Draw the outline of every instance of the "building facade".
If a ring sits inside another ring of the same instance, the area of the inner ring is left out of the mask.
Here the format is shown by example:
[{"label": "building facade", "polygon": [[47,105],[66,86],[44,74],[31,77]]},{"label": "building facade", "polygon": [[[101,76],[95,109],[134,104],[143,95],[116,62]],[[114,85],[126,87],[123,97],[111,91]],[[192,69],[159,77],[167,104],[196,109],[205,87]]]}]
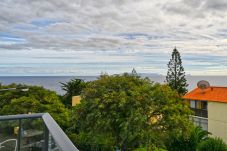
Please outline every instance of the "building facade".
[{"label": "building facade", "polygon": [[194,113],[190,118],[194,123],[195,125],[200,126],[205,130],[206,130],[212,134],[211,136],[218,137],[222,138],[227,144],[227,87],[215,87],[211,86],[211,87],[204,89],[196,88],[190,92],[186,94],[183,98],[190,104],[190,108]]}]

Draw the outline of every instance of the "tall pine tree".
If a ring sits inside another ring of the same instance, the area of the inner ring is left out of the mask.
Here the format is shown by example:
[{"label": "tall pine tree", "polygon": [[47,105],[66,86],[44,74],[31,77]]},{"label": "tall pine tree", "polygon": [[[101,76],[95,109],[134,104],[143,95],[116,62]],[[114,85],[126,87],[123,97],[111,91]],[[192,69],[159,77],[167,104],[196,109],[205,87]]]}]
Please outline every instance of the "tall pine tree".
[{"label": "tall pine tree", "polygon": [[172,53],[172,57],[169,62],[168,65],[168,73],[167,71],[166,81],[171,88],[175,90],[181,95],[183,95],[187,93],[187,85],[188,87],[187,81],[185,77],[185,75],[184,68],[183,68],[180,54],[176,48],[177,47],[175,47]]}]

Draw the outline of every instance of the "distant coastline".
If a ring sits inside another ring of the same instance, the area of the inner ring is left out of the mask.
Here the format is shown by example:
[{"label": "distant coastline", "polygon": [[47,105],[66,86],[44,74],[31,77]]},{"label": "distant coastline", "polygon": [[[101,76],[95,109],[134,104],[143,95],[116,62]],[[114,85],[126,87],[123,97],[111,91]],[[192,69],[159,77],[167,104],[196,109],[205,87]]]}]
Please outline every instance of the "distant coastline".
[{"label": "distant coastline", "polygon": [[[77,78],[82,79],[86,81],[91,81],[96,80],[98,76],[0,76],[0,82],[3,84],[20,83],[30,85],[35,85],[42,86],[45,88],[55,91],[59,94],[64,94],[64,91],[61,90],[61,86],[60,82],[64,82],[62,83],[69,81],[70,79]],[[201,80],[205,80],[209,81],[211,85],[216,86],[222,86],[227,87],[227,76],[199,76],[187,75],[186,77],[189,85],[187,89],[191,90],[196,87],[197,82]],[[141,74],[142,77],[149,77],[152,81],[162,83],[164,83],[165,79],[165,76],[156,74]]]}]

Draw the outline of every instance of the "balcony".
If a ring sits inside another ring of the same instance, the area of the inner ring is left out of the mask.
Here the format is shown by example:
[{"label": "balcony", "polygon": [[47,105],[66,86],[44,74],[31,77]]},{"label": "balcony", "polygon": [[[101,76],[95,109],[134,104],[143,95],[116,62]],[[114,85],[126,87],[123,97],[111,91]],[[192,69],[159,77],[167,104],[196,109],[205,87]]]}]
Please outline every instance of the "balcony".
[{"label": "balcony", "polygon": [[51,116],[47,113],[40,113],[36,114],[26,114],[18,115],[0,116],[0,151],[78,151],[78,150],[63,131]]},{"label": "balcony", "polygon": [[201,117],[195,116],[190,116],[189,119],[197,126],[201,127],[203,130],[208,131],[208,118]]},{"label": "balcony", "polygon": [[208,117],[208,113],[206,109],[202,109],[190,108],[194,113],[195,116],[207,118]]}]

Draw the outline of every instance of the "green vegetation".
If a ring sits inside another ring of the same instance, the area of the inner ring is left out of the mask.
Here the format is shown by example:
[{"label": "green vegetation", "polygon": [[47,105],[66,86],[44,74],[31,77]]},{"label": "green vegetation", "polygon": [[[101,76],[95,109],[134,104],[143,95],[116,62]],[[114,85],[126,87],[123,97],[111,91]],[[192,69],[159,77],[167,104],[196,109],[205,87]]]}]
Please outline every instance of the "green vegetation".
[{"label": "green vegetation", "polygon": [[137,72],[134,67],[131,74],[134,76],[138,76]]},{"label": "green vegetation", "polygon": [[[89,82],[85,82],[79,79],[74,79],[66,83],[62,83],[62,89],[66,91],[66,95],[58,96],[56,92],[45,89],[43,87],[22,85],[20,84],[0,85],[0,89],[20,87],[19,88],[25,87],[30,89],[26,92],[22,92],[17,90],[5,91],[0,91],[0,115],[19,114],[46,112],[50,113],[53,117],[64,130],[75,144],[78,149],[82,151],[112,151],[116,150],[127,151],[215,151],[227,151],[227,145],[221,139],[208,137],[208,133],[200,128],[193,126],[188,117],[191,113],[189,106],[181,100],[181,95],[185,93],[183,88],[172,89],[170,86],[171,81],[168,85],[162,85],[151,81],[147,78],[141,78],[136,72],[134,68],[131,74],[115,75],[101,75],[97,80]],[[69,107],[71,103],[72,96],[80,94],[82,98],[81,103],[73,107]],[[179,79],[185,78],[183,74],[177,74],[182,76]]]},{"label": "green vegetation", "polygon": [[202,142],[198,147],[198,151],[227,151],[227,146],[223,141],[222,139],[218,138],[208,138],[208,139]]},{"label": "green vegetation", "polygon": [[168,64],[168,70],[166,78],[166,81],[170,87],[174,90],[175,90],[181,95],[183,95],[187,93],[187,85],[188,87],[187,81],[185,77],[185,74],[184,69],[182,65],[181,57],[179,52],[175,47],[172,53],[172,56]]},{"label": "green vegetation", "polygon": [[190,112],[189,108],[185,105],[177,93],[168,86],[153,83],[147,78],[141,78],[138,76],[127,74],[122,75],[113,75],[115,76],[102,75],[98,80],[90,82],[82,92],[82,102],[74,108],[72,113],[74,121],[69,129],[70,136],[81,150],[113,150],[120,149],[123,151],[144,147],[148,150],[152,150],[156,147],[165,147],[165,142],[170,136],[173,133],[189,132],[191,126],[188,120],[188,115]]},{"label": "green vegetation", "polygon": [[[157,148],[156,147],[151,151],[166,151],[168,150]],[[133,150],[135,151],[147,151],[147,149],[145,148],[139,148],[137,149]]]},{"label": "green vegetation", "polygon": [[170,151],[227,151],[227,144],[224,143],[222,139],[218,138],[216,138],[208,137],[208,132],[203,130],[199,127],[196,127],[192,128],[188,136],[180,135],[176,135],[178,134],[173,135],[167,144],[167,150]]},{"label": "green vegetation", "polygon": [[12,85],[1,86],[0,89],[20,87],[26,87],[30,89],[26,92],[24,92],[16,90],[4,91],[0,92],[0,98],[1,102],[0,107],[0,114],[2,115],[19,114],[28,114],[29,112],[34,113],[40,113],[47,112],[51,114],[61,127],[65,129],[69,126],[69,122],[70,118],[69,114],[69,110],[65,108],[56,92],[45,89],[43,87],[22,85],[10,84]]},{"label": "green vegetation", "polygon": [[71,81],[65,83],[61,83],[62,90],[64,90],[66,92],[64,96],[63,97],[63,101],[64,99],[63,103],[68,107],[71,107],[72,96],[76,96],[81,94],[81,91],[85,88],[86,84],[86,82],[85,82],[81,79],[74,79],[70,80]]},{"label": "green vegetation", "polygon": [[192,128],[189,134],[189,135],[177,134],[172,135],[171,139],[167,142],[167,147],[168,151],[196,151],[200,143],[206,139],[207,139],[209,133],[203,130],[199,127],[195,127],[193,128]]}]

